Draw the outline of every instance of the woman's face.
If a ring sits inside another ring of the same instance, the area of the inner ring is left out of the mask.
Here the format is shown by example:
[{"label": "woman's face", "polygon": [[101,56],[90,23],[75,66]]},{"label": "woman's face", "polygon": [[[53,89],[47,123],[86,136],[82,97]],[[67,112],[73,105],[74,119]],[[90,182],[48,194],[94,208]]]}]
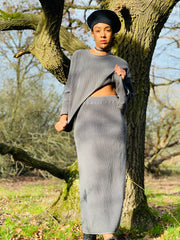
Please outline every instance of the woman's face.
[{"label": "woman's face", "polygon": [[111,46],[112,40],[114,35],[110,26],[111,25],[109,25],[105,23],[96,23],[98,24],[94,25],[92,33],[92,37],[94,38],[96,44],[96,48],[104,50],[109,49]]}]

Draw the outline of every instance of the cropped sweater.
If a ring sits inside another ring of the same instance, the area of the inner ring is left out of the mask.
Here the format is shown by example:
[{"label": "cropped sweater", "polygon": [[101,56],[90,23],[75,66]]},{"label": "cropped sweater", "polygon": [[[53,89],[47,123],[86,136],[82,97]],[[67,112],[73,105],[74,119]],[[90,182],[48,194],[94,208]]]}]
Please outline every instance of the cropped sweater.
[{"label": "cropped sweater", "polygon": [[[119,105],[120,109],[124,110],[126,103],[133,94],[133,90],[130,77],[130,73],[128,65],[126,61],[119,57],[110,54],[110,55],[101,56],[92,54],[88,49],[82,49],[75,52],[72,57],[68,79],[65,88],[62,105],[61,111],[61,115],[68,114],[68,123],[64,131],[71,131],[73,126],[74,119],[78,110],[83,103],[93,92],[102,87],[108,84],[114,83],[115,85],[117,97],[119,98]],[[114,70],[116,64],[118,65],[126,71],[126,76],[124,80],[115,73]]]}]

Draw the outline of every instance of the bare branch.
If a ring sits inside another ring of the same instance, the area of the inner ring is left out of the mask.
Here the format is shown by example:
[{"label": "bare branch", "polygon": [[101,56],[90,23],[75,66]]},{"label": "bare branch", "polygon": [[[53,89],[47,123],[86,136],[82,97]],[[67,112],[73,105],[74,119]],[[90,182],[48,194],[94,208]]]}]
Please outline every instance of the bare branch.
[{"label": "bare branch", "polygon": [[29,12],[32,11],[30,12],[35,11],[41,11],[42,9],[42,7],[34,7],[30,8],[27,8],[21,11],[24,12]]},{"label": "bare branch", "polygon": [[158,147],[157,146],[159,145],[160,141],[160,126],[157,127],[156,137],[157,135],[156,139],[157,138],[156,143],[155,147],[156,145],[156,152],[158,152]]},{"label": "bare branch", "polygon": [[178,48],[180,48],[180,43],[176,38],[168,36],[163,36],[159,38],[161,38],[170,39],[174,41],[175,43],[176,41],[177,47]]},{"label": "bare branch", "polygon": [[30,51],[26,50],[22,50],[20,51],[13,56],[16,58],[22,57],[21,56],[26,54],[30,54]]},{"label": "bare branch", "polygon": [[176,140],[176,141],[170,143],[165,147],[169,148],[174,146],[180,144],[180,140]]},{"label": "bare branch", "polygon": [[[162,70],[166,70],[167,69],[179,71],[179,68],[174,66],[173,67],[171,66],[165,66],[163,67],[157,66],[153,64],[152,66],[155,70],[156,69],[160,70],[158,69]],[[177,57],[173,55],[167,55],[170,56],[179,60],[180,58]],[[163,78],[160,76],[156,75],[156,78]],[[164,79],[167,79],[168,81],[168,79],[164,77]]]},{"label": "bare branch", "polygon": [[[151,159],[149,159],[149,160],[145,165],[146,168],[149,169],[153,166],[154,166],[155,161],[156,162],[159,162],[159,160],[156,160],[159,155],[160,157],[160,155],[164,149],[172,147],[176,145],[179,145],[180,144],[180,140],[175,140],[174,142],[168,143],[163,146],[158,146],[156,153],[154,153],[151,155]],[[169,159],[170,157],[164,157],[161,159],[165,159],[162,161]],[[171,156],[172,158],[173,154],[171,154]],[[168,156],[170,156],[169,154]],[[157,163],[156,164],[157,166]]]},{"label": "bare branch", "polygon": [[65,3],[65,7],[68,8],[76,9],[89,10],[96,10],[97,8],[97,10],[101,8],[100,6],[88,6],[90,5],[86,6],[82,6],[73,4]]},{"label": "bare branch", "polygon": [[180,152],[174,152],[176,153],[172,153],[159,159],[154,161],[153,163],[153,167],[157,167],[163,162],[166,160],[167,160],[173,157],[178,156],[180,155]]},{"label": "bare branch", "polygon": [[162,140],[159,145],[163,147],[164,146],[166,142],[169,137],[171,129],[173,125],[173,123],[176,117],[177,116],[173,115],[173,118],[171,122],[169,123],[168,124],[166,131]]},{"label": "bare branch", "polygon": [[163,107],[168,109],[171,110],[175,110],[175,108],[171,107],[170,107],[165,104],[157,97],[154,86],[154,83],[152,83],[151,86],[152,92],[156,101]]},{"label": "bare branch", "polygon": [[166,26],[165,24],[164,28],[167,29],[171,30],[175,30],[180,28],[179,23],[169,26]]},{"label": "bare branch", "polygon": [[163,86],[167,86],[171,85],[175,83],[180,83],[180,79],[179,78],[174,80],[167,82],[169,83],[160,83],[156,84],[151,82],[151,87],[153,84],[153,87]]},{"label": "bare branch", "polygon": [[0,154],[4,155],[9,154],[11,154],[12,155],[14,160],[17,161],[19,161],[23,163],[28,166],[42,170],[46,170],[47,171],[54,176],[58,178],[63,179],[66,181],[68,181],[69,175],[69,169],[67,168],[63,169],[59,168],[52,164],[47,162],[36,159],[32,157],[25,151],[19,148],[2,143],[0,143]]}]

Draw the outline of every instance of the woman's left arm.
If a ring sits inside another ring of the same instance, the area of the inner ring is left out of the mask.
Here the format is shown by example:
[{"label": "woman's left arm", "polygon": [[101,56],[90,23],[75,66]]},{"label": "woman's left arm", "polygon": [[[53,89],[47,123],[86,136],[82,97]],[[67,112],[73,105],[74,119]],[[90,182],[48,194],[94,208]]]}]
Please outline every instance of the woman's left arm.
[{"label": "woman's left arm", "polygon": [[123,84],[126,94],[128,102],[130,98],[134,95],[133,92],[133,88],[131,80],[131,76],[130,73],[129,68],[128,66],[127,71],[121,68],[120,66],[116,65],[114,69],[115,73],[120,77],[120,75],[123,81]]},{"label": "woman's left arm", "polygon": [[120,77],[121,75],[122,79],[123,81],[126,75],[126,71],[119,66],[117,64],[114,69],[115,73]]}]

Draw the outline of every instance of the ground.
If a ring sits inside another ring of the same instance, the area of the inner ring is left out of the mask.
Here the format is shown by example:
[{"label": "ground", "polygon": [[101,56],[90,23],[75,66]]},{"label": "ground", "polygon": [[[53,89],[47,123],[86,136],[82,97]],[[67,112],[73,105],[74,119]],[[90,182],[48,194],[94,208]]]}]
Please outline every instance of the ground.
[{"label": "ground", "polygon": [[[21,240],[25,239],[29,240],[42,239],[62,239],[60,240],[82,239],[81,229],[81,225],[76,219],[74,222],[66,223],[59,223],[48,213],[48,209],[57,198],[59,195],[62,181],[56,178],[44,179],[37,177],[17,177],[10,179],[0,179],[0,239],[7,240]],[[124,229],[118,236],[122,239],[143,239],[145,240],[150,239],[163,240],[161,239],[175,240],[180,239],[178,231],[180,231],[179,214],[179,208],[178,204],[180,203],[180,182],[178,176],[154,177],[151,175],[145,177],[145,184],[146,188],[145,191],[148,199],[148,203],[157,217],[157,221],[160,222],[159,229],[146,233],[139,233],[136,231],[126,232]],[[48,220],[44,218],[43,212],[48,216]],[[37,216],[43,216],[40,221]]]}]

